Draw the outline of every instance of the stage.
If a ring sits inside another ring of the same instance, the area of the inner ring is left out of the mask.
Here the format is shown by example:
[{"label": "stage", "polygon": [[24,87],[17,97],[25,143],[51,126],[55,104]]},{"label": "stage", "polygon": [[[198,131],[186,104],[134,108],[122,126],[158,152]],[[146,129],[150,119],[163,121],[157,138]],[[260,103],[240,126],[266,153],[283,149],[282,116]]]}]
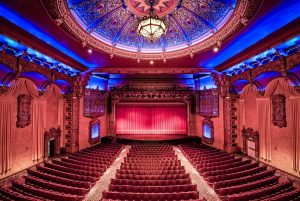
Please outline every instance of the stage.
[{"label": "stage", "polygon": [[132,134],[117,134],[116,137],[118,139],[131,140],[148,141],[166,141],[173,140],[186,139],[191,137],[192,136],[176,134],[174,135],[170,134],[166,135],[159,135],[151,134],[147,135],[139,134],[138,135]]}]

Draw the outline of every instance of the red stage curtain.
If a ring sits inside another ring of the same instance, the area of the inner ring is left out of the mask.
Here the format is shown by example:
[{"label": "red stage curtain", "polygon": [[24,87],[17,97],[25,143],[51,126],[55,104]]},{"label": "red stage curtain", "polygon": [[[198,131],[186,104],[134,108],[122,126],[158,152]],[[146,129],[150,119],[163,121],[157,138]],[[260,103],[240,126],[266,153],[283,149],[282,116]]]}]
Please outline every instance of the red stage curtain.
[{"label": "red stage curtain", "polygon": [[140,106],[122,105],[118,105],[116,109],[116,133],[119,134],[187,134],[187,110],[186,106]]}]

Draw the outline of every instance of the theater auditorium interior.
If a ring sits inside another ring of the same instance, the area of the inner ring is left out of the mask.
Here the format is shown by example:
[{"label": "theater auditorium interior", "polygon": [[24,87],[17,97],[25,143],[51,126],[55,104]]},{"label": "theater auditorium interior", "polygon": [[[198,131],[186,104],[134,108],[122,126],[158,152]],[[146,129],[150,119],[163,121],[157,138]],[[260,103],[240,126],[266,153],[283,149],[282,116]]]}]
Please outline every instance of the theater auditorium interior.
[{"label": "theater auditorium interior", "polygon": [[300,0],[295,0],[0,0],[0,200],[31,201],[126,201],[293,201],[300,200]]}]

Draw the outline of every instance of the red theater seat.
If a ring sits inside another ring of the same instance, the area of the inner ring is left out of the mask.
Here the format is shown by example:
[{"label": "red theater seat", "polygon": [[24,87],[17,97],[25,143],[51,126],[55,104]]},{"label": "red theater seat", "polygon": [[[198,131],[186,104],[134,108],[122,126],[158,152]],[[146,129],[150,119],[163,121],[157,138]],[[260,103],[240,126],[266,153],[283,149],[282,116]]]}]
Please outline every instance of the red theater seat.
[{"label": "red theater seat", "polygon": [[120,169],[117,171],[115,179],[112,179],[109,188],[110,195],[108,192],[104,192],[103,195],[104,199],[131,200],[145,200],[150,201],[167,200],[183,200],[198,199],[199,197],[196,185],[192,184],[189,174],[186,174],[184,169],[171,146],[150,146],[132,146],[124,161],[121,165]]},{"label": "red theater seat", "polygon": [[[25,176],[17,180],[12,182],[12,187],[4,187],[0,188],[0,200],[37,201],[44,200],[67,201],[73,201],[82,200],[93,184],[102,174],[105,170],[119,154],[123,148],[124,145],[114,144],[114,146],[101,144],[88,149],[89,151],[84,150],[70,156],[70,158],[63,158],[60,160],[56,159],[51,162],[45,162],[44,166],[41,164],[36,166],[36,169],[28,169],[28,176]],[[84,157],[90,158],[87,161]],[[101,165],[104,160],[105,165]],[[100,163],[95,163],[96,160]],[[88,152],[92,150],[92,153]]]}]

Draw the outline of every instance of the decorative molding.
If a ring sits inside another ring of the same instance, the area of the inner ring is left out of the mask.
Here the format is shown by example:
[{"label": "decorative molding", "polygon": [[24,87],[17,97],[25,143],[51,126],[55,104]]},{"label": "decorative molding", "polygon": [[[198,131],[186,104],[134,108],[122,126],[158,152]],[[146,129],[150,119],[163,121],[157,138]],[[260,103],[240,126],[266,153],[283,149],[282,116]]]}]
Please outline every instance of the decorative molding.
[{"label": "decorative molding", "polygon": [[219,74],[212,72],[214,73],[211,73],[212,78],[215,84],[219,90],[221,97],[225,97],[230,95],[231,84],[230,79],[227,75],[223,74]]},{"label": "decorative molding", "polygon": [[299,64],[300,62],[300,52],[298,48],[298,52],[295,54],[291,55],[286,58],[286,68],[289,69],[293,68]]},{"label": "decorative molding", "polygon": [[285,107],[286,101],[286,97],[282,94],[276,94],[271,96],[272,108],[272,121],[273,125],[277,126],[280,128],[285,127],[287,126],[286,115],[286,105]]},{"label": "decorative molding", "polygon": [[66,112],[65,114],[66,118],[65,129],[66,135],[65,133],[66,142],[65,144],[66,148],[66,152],[71,153],[78,151],[79,147],[79,116],[80,104],[80,100],[76,95],[72,94],[68,94],[67,96],[66,94]]},{"label": "decorative molding", "polygon": [[18,104],[17,111],[17,119],[16,126],[19,128],[23,128],[27,126],[31,123],[31,101],[32,99],[30,95],[24,94],[22,94],[17,97]]},{"label": "decorative molding", "polygon": [[[89,123],[89,143],[91,144],[95,144],[99,142],[100,142],[101,126],[100,121],[97,119],[92,119]],[[98,130],[98,136],[93,138],[93,136],[92,138],[93,132],[97,132]]]},{"label": "decorative molding", "polygon": [[236,144],[237,132],[237,96],[233,94],[229,94],[228,96],[224,97],[223,98],[223,112],[224,132],[224,149],[230,153],[233,153],[238,151],[237,142]]},{"label": "decorative molding", "polygon": [[[280,73],[281,77],[288,77],[294,84],[298,84],[300,78],[296,76],[289,72],[289,70],[295,67],[299,64],[300,64],[300,53],[299,51],[294,54],[290,55],[286,57],[285,56],[277,55],[277,60],[273,61],[274,60],[271,60],[267,63],[265,63],[254,68],[250,68],[246,67],[244,71],[229,77],[228,75],[228,77],[230,84],[234,83],[239,80],[245,80],[249,81],[250,84],[255,84],[258,88],[262,87],[257,83],[253,81],[254,78],[264,73],[269,72],[276,72]],[[260,92],[263,96],[263,89],[261,89]]]},{"label": "decorative molding", "polygon": [[[205,143],[209,144],[213,144],[214,140],[214,127],[213,122],[209,119],[211,118],[204,118],[202,122],[202,138]],[[209,138],[205,136],[205,130],[206,132],[208,128],[211,131],[210,135],[211,137]],[[207,128],[205,128],[206,126]]]},{"label": "decorative molding", "polygon": [[0,94],[3,93],[7,92],[9,90],[9,86],[0,86]]},{"label": "decorative molding", "polygon": [[300,86],[294,86],[294,90],[298,92],[299,94],[300,92]]},{"label": "decorative molding", "polygon": [[91,73],[85,73],[87,74],[83,74],[75,76],[75,78],[73,84],[73,91],[76,96],[80,98],[84,93],[85,88],[88,84],[89,81],[91,77]]},{"label": "decorative molding", "polygon": [[254,150],[252,149],[254,148],[249,148],[255,151],[255,158],[258,159],[259,159],[259,135],[258,131],[253,131],[255,130],[251,128],[247,128],[247,129],[243,127],[242,132],[243,141],[243,145],[242,152],[248,155],[248,148],[249,150],[248,144],[248,140],[251,141],[253,141],[255,143],[255,147]]},{"label": "decorative molding", "polygon": [[83,115],[86,117],[92,118],[96,118],[105,114],[105,96],[106,96],[105,92],[98,89],[85,89],[84,96],[84,104]]},{"label": "decorative molding", "polygon": [[10,76],[8,80],[5,80],[6,83],[8,83],[19,76],[23,73],[28,72],[36,72],[43,75],[51,82],[55,81],[56,80],[64,80],[71,84],[73,83],[73,77],[70,76],[61,72],[59,72],[54,69],[50,69],[42,65],[37,64],[33,62],[25,60],[23,57],[19,57],[8,54],[4,51],[0,51],[0,64],[1,64],[13,70],[12,76]]},{"label": "decorative molding", "polygon": [[114,88],[109,92],[112,97],[112,99],[117,99],[121,102],[134,102],[138,101],[157,102],[184,102],[184,100],[191,101],[191,97],[194,91],[189,88],[184,88],[176,86],[172,87],[167,87],[146,88],[131,88],[127,86],[124,87],[120,88]]},{"label": "decorative molding", "polygon": [[89,46],[101,51],[111,54],[123,57],[135,59],[150,60],[161,60],[181,57],[190,55],[191,52],[195,53],[204,51],[216,45],[217,41],[221,41],[223,42],[229,39],[233,35],[240,31],[244,26],[255,14],[257,10],[261,3],[261,1],[257,0],[239,0],[232,15],[222,28],[208,38],[200,42],[182,49],[177,50],[169,52],[165,52],[164,54],[158,53],[145,53],[137,51],[135,52],[122,49],[110,45],[101,41],[93,36],[88,32],[81,27],[75,19],[71,13],[69,8],[65,0],[58,0],[52,1],[46,0],[42,0],[44,6],[46,10],[55,22],[57,23],[57,19],[62,20],[62,22],[58,24],[62,29],[74,38],[81,42]]},{"label": "decorative molding", "polygon": [[11,69],[16,72],[17,72],[17,58],[15,56],[8,54],[4,51],[0,51],[0,63]]},{"label": "decorative molding", "polygon": [[207,89],[199,91],[200,97],[199,96],[200,102],[199,107],[199,113],[201,116],[208,117],[215,117],[219,116],[219,90],[217,89]]}]

